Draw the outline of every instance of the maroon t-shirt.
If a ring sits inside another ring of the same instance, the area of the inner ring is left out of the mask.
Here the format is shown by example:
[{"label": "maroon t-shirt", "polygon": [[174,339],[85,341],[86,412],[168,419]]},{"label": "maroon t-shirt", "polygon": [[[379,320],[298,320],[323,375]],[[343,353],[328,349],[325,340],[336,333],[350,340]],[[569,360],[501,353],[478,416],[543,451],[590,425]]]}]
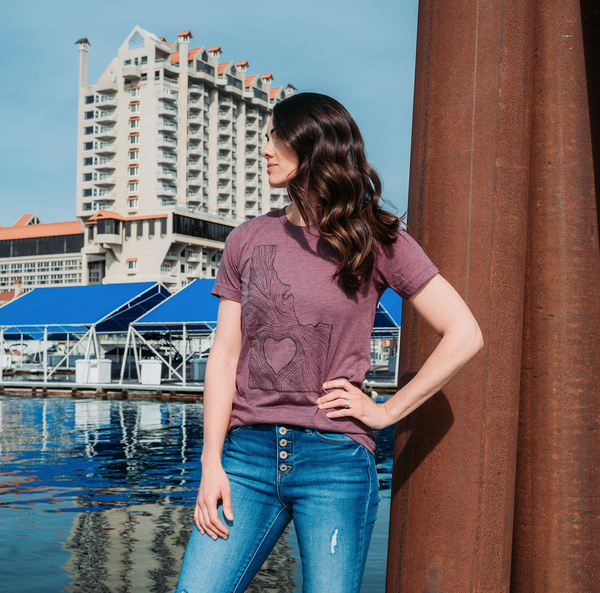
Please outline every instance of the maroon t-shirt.
[{"label": "maroon t-shirt", "polygon": [[282,209],[245,222],[232,231],[226,242],[222,260],[212,293],[241,303],[243,336],[236,376],[237,385],[229,428],[258,423],[287,424],[346,434],[373,452],[375,448],[373,431],[355,418],[327,418],[325,410],[319,410],[316,401],[324,392],[323,382],[343,378],[360,388],[370,367],[370,339],[377,305],[381,295],[389,287],[406,299],[438,272],[419,246],[404,230],[398,230],[398,239],[392,246],[380,248],[371,279],[358,293],[350,293],[332,278],[337,266],[336,253],[319,235],[314,227],[302,227],[290,223]]}]

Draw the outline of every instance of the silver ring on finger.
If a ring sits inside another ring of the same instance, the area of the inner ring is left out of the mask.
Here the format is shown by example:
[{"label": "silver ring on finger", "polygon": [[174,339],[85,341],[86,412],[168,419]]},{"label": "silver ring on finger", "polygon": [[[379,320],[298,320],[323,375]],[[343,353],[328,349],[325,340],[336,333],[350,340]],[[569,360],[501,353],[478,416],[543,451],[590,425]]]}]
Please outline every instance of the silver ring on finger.
[{"label": "silver ring on finger", "polygon": [[349,409],[350,405],[350,403],[349,399],[345,399],[345,405],[344,409]]}]

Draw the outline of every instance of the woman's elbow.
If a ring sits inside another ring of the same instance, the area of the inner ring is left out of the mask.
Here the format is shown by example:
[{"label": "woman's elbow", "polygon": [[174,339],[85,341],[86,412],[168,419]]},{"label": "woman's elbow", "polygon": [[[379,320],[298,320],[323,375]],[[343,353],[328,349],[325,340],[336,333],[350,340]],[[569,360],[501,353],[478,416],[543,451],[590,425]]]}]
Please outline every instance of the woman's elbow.
[{"label": "woman's elbow", "polygon": [[478,323],[474,318],[473,321],[473,326],[470,332],[470,345],[471,357],[475,356],[484,346],[484,341],[482,333]]}]

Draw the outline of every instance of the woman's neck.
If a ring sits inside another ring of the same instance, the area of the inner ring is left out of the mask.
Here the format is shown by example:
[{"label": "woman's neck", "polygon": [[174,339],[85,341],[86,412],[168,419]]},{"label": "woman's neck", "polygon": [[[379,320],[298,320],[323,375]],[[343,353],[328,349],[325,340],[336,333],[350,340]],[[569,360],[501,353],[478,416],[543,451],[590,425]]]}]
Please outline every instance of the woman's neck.
[{"label": "woman's neck", "polygon": [[[308,222],[304,221],[297,207],[293,201],[292,203],[285,207],[285,212],[286,216],[289,222],[297,226],[308,226]],[[311,195],[310,197],[313,207],[316,201],[315,197]]]}]

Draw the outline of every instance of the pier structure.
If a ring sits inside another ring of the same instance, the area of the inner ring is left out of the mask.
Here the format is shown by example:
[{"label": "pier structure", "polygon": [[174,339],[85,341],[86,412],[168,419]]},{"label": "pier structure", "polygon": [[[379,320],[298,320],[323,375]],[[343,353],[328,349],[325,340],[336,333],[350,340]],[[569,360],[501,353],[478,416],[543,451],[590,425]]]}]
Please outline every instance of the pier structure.
[{"label": "pier structure", "polygon": [[[492,3],[467,0],[421,0],[419,13],[408,227],[445,276],[465,298],[481,326],[486,344],[483,351],[437,395],[397,425],[386,592],[595,592],[600,590],[600,474],[600,248],[598,239],[600,20],[598,5],[590,1],[502,0]],[[400,366],[401,385],[415,375],[438,341],[408,305],[404,308]]]}]

